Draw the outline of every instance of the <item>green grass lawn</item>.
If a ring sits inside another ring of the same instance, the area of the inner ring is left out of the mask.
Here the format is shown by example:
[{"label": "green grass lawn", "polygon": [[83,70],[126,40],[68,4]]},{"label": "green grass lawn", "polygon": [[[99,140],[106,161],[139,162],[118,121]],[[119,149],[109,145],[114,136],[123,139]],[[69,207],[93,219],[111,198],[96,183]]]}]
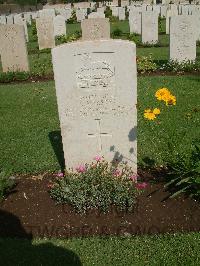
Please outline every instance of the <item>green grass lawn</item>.
[{"label": "green grass lawn", "polygon": [[[61,160],[61,156],[59,128],[59,124],[55,91],[54,82],[52,82],[0,85],[0,155],[0,168],[14,172],[22,173],[29,172],[53,171],[60,168],[54,149],[57,153],[58,158]],[[190,147],[192,141],[199,137],[200,119],[199,101],[200,95],[199,84],[200,86],[200,77],[194,76],[176,76],[174,77],[159,76],[155,77],[138,77],[138,154],[139,164],[146,156],[154,161],[156,165],[165,164],[165,159],[169,152],[167,145],[167,140],[173,141],[173,145],[176,146],[177,152],[187,151]],[[167,107],[161,103],[156,101],[154,95],[157,89],[163,86],[168,87],[177,98],[177,106]],[[158,107],[161,109],[161,114],[157,121],[151,122],[144,120],[143,115],[144,109]],[[183,138],[184,132],[186,134]]]},{"label": "green grass lawn", "polygon": [[31,242],[27,240],[7,239],[0,239],[0,243],[1,265],[13,266],[14,265],[65,265],[74,266],[83,265],[88,266],[92,265],[99,266],[109,265],[124,266],[162,265],[169,266],[175,265],[186,266],[191,265],[196,266],[200,264],[200,255],[199,251],[200,247],[200,233],[190,233],[192,234],[178,235],[150,236],[138,237],[130,237],[122,238],[118,237],[102,238],[92,237],[94,238],[60,240],[58,239],[46,240],[35,240]]}]

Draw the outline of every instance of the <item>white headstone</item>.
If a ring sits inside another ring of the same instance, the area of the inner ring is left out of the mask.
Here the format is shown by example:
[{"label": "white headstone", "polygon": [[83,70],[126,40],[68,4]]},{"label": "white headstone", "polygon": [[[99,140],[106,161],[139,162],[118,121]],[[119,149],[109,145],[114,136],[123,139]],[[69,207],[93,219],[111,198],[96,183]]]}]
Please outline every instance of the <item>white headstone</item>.
[{"label": "white headstone", "polygon": [[118,7],[112,6],[114,7],[111,7],[112,12],[112,16],[117,17],[119,16],[119,11]]},{"label": "white headstone", "polygon": [[53,48],[55,45],[54,33],[53,18],[50,18],[44,17],[42,18],[37,18],[36,20],[37,34],[38,38],[39,50],[45,49],[48,48]]},{"label": "white headstone", "polygon": [[89,18],[91,19],[86,19],[81,22],[82,34],[82,40],[93,40],[106,39],[110,39],[110,23],[108,18]]},{"label": "white headstone", "polygon": [[12,25],[14,23],[13,19],[13,15],[12,14],[7,16],[6,15],[6,20],[8,25]]},{"label": "white headstone", "polygon": [[39,10],[39,17],[42,18],[54,18],[55,16],[55,10],[53,9],[42,9],[44,10]]},{"label": "white headstone", "polygon": [[88,17],[89,18],[105,18],[105,14],[101,12],[100,13],[98,12],[93,12],[89,14]]},{"label": "white headstone", "polygon": [[22,18],[21,14],[18,14],[14,16],[14,24],[23,25],[26,38],[27,43],[29,41],[28,32],[27,24],[25,19],[23,18]]},{"label": "white headstone", "polygon": [[59,15],[55,16],[57,17],[54,17],[53,21],[54,27],[54,36],[57,36],[66,35],[66,27],[65,18],[63,16]]},{"label": "white headstone", "polygon": [[170,17],[175,16],[179,15],[178,14],[178,9],[172,8],[174,9],[167,9],[166,16],[166,34],[169,34],[169,23]]},{"label": "white headstone", "polygon": [[125,8],[124,7],[120,7],[118,8],[119,20],[125,20]]},{"label": "white headstone", "polygon": [[137,99],[136,53],[136,47],[134,43],[120,40],[101,40],[99,41],[86,41],[70,43],[52,49],[52,56],[57,95],[58,106],[66,168],[74,168],[78,165],[88,163],[97,155],[104,156],[106,161],[120,160],[125,161],[137,171],[137,139],[136,135],[137,119],[137,111],[136,107]]},{"label": "white headstone", "polygon": [[39,17],[39,12],[31,12],[32,19],[34,19],[34,20]]},{"label": "white headstone", "polygon": [[59,12],[59,14],[63,16],[67,22],[68,19],[70,19],[72,13],[72,9],[60,9]]},{"label": "white headstone", "polygon": [[77,21],[80,22],[86,18],[87,14],[87,9],[77,9],[76,12]]},{"label": "white headstone", "polygon": [[6,22],[6,16],[5,15],[1,15],[0,18],[0,24],[4,24],[5,26]]},{"label": "white headstone", "polygon": [[26,22],[30,25],[31,25],[31,13],[30,12],[26,12],[25,14],[24,12],[24,18]]},{"label": "white headstone", "polygon": [[0,25],[0,49],[1,59],[3,71],[4,72],[13,71],[11,72],[22,71],[29,71],[29,68],[27,51],[25,39],[24,27],[21,25]]},{"label": "white headstone", "polygon": [[142,16],[141,18],[141,13],[136,11],[130,11],[129,14],[129,21],[130,33],[131,33],[141,34],[141,24],[142,20],[141,22]]},{"label": "white headstone", "polygon": [[190,60],[191,61],[195,60],[196,58],[196,35],[194,31],[194,21],[192,17],[193,16],[184,15],[180,15],[178,16],[174,16],[170,18],[170,59],[176,61],[181,62]]},{"label": "white headstone", "polygon": [[158,14],[155,12],[151,11],[147,11],[142,13],[142,43],[145,44],[146,43],[150,44],[154,44],[158,42]]},{"label": "white headstone", "polygon": [[129,0],[121,0],[121,7],[124,7],[129,6]]},{"label": "white headstone", "polygon": [[160,14],[162,18],[165,18],[166,16],[167,10],[167,6],[163,5],[162,4],[160,11],[161,13]]}]

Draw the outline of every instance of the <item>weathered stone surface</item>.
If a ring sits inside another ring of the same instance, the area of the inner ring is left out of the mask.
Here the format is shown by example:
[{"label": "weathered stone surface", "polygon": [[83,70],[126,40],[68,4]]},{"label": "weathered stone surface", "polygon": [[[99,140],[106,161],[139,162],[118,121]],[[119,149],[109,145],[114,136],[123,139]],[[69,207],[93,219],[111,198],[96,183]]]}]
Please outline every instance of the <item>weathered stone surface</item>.
[{"label": "weathered stone surface", "polygon": [[52,55],[59,113],[66,168],[74,168],[78,165],[91,162],[94,156],[99,155],[103,156],[106,160],[111,161],[116,160],[121,161],[125,161],[137,171],[137,139],[136,135],[137,121],[137,111],[136,107],[137,99],[136,53],[136,47],[134,43],[120,40],[102,40],[100,41],[89,41],[66,44],[52,49]]},{"label": "weathered stone surface", "polygon": [[7,23],[8,25],[12,25],[14,23],[13,19],[13,15],[11,15],[13,14],[9,15],[6,17]]},{"label": "weathered stone surface", "polygon": [[167,9],[166,16],[166,34],[169,34],[169,21],[171,17],[179,15],[178,14],[178,9],[174,8],[170,9]]},{"label": "weathered stone surface", "polygon": [[105,39],[109,39],[110,37],[110,26],[109,19],[101,18],[90,18],[85,20],[84,19],[81,23],[82,33],[82,39],[85,40],[94,40]]},{"label": "weathered stone surface", "polygon": [[4,24],[5,26],[6,22],[6,16],[5,15],[1,15],[0,18],[0,24]]},{"label": "weathered stone surface", "polygon": [[130,33],[134,33],[141,34],[142,21],[142,17],[140,12],[134,11],[131,10],[129,13],[129,21]]},{"label": "weathered stone surface", "polygon": [[170,18],[170,59],[173,60],[180,62],[186,61],[190,60],[191,61],[195,60],[196,56],[196,34],[193,29],[194,27],[194,21],[192,17],[193,16],[183,15],[178,15],[180,16],[175,16]]},{"label": "weathered stone surface", "polygon": [[27,43],[29,41],[28,30],[26,20],[23,18],[22,18],[21,14],[18,14],[14,16],[14,24],[22,25],[24,27],[25,37],[26,35],[26,39]]},{"label": "weathered stone surface", "polygon": [[50,18],[45,17],[41,18],[37,18],[36,21],[37,32],[39,48],[40,50],[48,48],[53,48],[55,45],[54,33],[53,18]]},{"label": "weathered stone surface", "polygon": [[125,8],[124,7],[120,7],[118,8],[119,20],[125,20]]},{"label": "weathered stone surface", "polygon": [[76,12],[77,21],[80,22],[86,18],[87,14],[87,9],[77,9]]},{"label": "weathered stone surface", "polygon": [[42,18],[54,18],[55,16],[55,10],[53,9],[42,9],[44,10],[39,10],[39,17]]},{"label": "weathered stone surface", "polygon": [[10,71],[14,72],[19,71],[29,71],[29,68],[27,52],[25,37],[24,28],[22,25],[0,25],[0,51],[2,64],[3,72],[7,72]]},{"label": "weathered stone surface", "polygon": [[158,42],[158,14],[155,12],[151,11],[147,11],[142,13],[142,43],[154,44]]},{"label": "weathered stone surface", "polygon": [[105,18],[105,14],[101,12],[93,12],[89,14],[88,17],[89,18]]},{"label": "weathered stone surface", "polygon": [[112,6],[111,8],[112,12],[112,16],[118,17],[119,16],[119,12],[118,7]]},{"label": "weathered stone surface", "polygon": [[63,16],[59,15],[55,16],[57,17],[54,17],[53,21],[54,27],[54,36],[57,36],[66,35],[66,27],[65,18]]}]

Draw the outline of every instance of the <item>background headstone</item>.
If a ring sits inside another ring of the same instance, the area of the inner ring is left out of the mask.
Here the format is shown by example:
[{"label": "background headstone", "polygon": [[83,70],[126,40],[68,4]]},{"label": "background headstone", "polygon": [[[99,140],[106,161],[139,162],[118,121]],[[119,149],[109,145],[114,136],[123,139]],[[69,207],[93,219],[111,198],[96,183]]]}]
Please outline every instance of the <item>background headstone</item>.
[{"label": "background headstone", "polygon": [[54,25],[54,36],[57,36],[66,35],[66,27],[65,18],[63,16],[59,15],[55,16],[57,17],[54,17],[53,21]]},{"label": "background headstone", "polygon": [[129,13],[129,21],[130,33],[142,34],[141,33],[141,29],[142,17],[140,12],[134,11],[131,10]]},{"label": "background headstone", "polygon": [[155,44],[158,42],[158,15],[156,12],[152,11],[147,11],[142,13],[142,43]]},{"label": "background headstone", "polygon": [[27,43],[29,41],[28,30],[26,20],[23,18],[22,18],[21,14],[18,14],[14,16],[14,24],[22,25],[24,28],[25,35]]},{"label": "background headstone", "polygon": [[54,18],[55,16],[55,10],[53,9],[42,9],[44,10],[39,10],[39,17],[42,18],[51,18],[49,17]]},{"label": "background headstone", "polygon": [[118,8],[119,20],[125,20],[125,8],[124,7],[120,7]]},{"label": "background headstone", "polygon": [[88,18],[90,19],[86,19],[81,22],[82,34],[82,40],[94,40],[105,39],[109,39],[110,37],[110,26],[109,19],[107,18]]},{"label": "background headstone", "polygon": [[4,72],[13,71],[11,72],[22,71],[29,71],[28,57],[27,52],[25,37],[24,28],[22,25],[0,25],[0,49],[1,59],[3,71]]},{"label": "background headstone", "polygon": [[54,33],[53,18],[50,18],[44,17],[42,18],[37,18],[36,20],[37,34],[38,38],[39,50],[45,49],[48,48],[53,48],[55,45]]},{"label": "background headstone", "polygon": [[194,31],[194,21],[191,16],[185,15],[178,15],[180,16],[175,16],[170,18],[170,60],[178,61],[179,62],[188,61],[188,60],[192,61],[196,59],[196,34]]}]

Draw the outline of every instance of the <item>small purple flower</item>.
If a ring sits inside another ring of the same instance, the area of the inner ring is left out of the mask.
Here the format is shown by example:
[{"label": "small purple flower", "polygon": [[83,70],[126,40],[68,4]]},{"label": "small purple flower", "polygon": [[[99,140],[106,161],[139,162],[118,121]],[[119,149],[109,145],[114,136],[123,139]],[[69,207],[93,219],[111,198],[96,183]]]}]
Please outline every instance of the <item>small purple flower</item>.
[{"label": "small purple flower", "polygon": [[61,177],[60,178],[64,177],[64,174],[61,172],[60,171],[57,175],[57,177]]},{"label": "small purple flower", "polygon": [[133,182],[137,183],[137,177],[138,179],[137,175],[131,175],[130,178]]},{"label": "small purple flower", "polygon": [[102,157],[97,155],[97,156],[94,157],[94,160],[98,162],[100,162],[102,159]]},{"label": "small purple flower", "polygon": [[76,167],[76,171],[79,173],[82,173],[86,171],[86,167],[83,165],[79,165],[81,166]]}]

